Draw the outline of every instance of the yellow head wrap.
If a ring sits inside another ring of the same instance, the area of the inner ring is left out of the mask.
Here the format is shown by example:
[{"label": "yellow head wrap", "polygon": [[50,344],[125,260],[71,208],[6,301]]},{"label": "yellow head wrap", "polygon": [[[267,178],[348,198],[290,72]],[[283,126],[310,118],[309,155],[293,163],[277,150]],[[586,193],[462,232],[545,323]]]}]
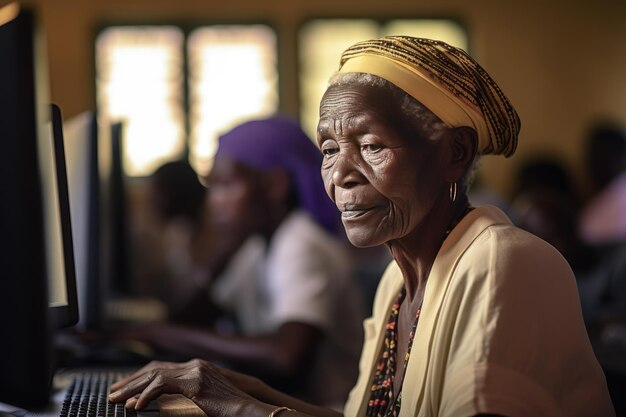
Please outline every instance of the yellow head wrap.
[{"label": "yellow head wrap", "polygon": [[360,42],[348,48],[342,55],[339,72],[358,72],[369,73],[385,79],[403,90],[424,105],[450,127],[470,126],[477,132],[480,154],[502,154],[508,157],[515,152],[520,125],[520,120],[515,110],[495,82],[479,64],[464,51],[440,41],[402,36],[391,36],[378,39]]}]

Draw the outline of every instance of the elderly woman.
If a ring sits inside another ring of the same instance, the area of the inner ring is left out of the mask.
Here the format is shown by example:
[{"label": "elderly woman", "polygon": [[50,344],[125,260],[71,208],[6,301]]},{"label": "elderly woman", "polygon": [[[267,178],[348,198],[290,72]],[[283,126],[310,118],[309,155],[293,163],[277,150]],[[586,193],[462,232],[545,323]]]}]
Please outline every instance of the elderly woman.
[{"label": "elderly woman", "polygon": [[[491,77],[463,51],[438,41],[397,36],[358,43],[343,53],[339,73],[334,76],[322,100],[317,142],[324,156],[321,172],[329,195],[340,211],[349,239],[355,246],[387,245],[394,258],[379,284],[372,317],[365,322],[366,338],[361,358],[359,378],[344,409],[345,416],[614,416],[603,372],[596,361],[583,325],[574,277],[566,261],[549,244],[513,226],[503,213],[492,207],[470,208],[466,195],[467,182],[478,156],[488,154],[513,155],[520,125],[516,112]],[[292,415],[335,416],[340,414],[295,401],[270,389],[257,380],[217,368],[205,362],[196,361],[185,364],[153,364],[113,387],[112,401],[128,400],[126,406],[140,408],[161,393],[180,393],[193,399],[208,416],[261,416]]]}]

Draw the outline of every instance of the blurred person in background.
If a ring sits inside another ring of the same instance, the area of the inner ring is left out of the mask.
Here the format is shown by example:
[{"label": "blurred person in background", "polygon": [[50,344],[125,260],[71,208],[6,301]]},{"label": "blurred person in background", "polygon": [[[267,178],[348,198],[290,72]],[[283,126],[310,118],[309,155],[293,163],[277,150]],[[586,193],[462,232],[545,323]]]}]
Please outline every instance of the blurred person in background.
[{"label": "blurred person in background", "polygon": [[147,214],[140,219],[134,251],[136,255],[135,267],[137,274],[135,290],[139,295],[156,297],[164,303],[170,316],[177,316],[195,291],[194,275],[203,273],[206,248],[210,243],[209,222],[209,211],[206,202],[207,192],[195,170],[186,160],[177,160],[165,163],[157,168],[148,178],[147,197]]},{"label": "blurred person in background", "polygon": [[511,198],[511,217],[515,224],[539,237],[554,246],[565,258],[572,268],[577,278],[595,267],[597,260],[597,255],[594,250],[583,242],[578,233],[578,219],[581,208],[581,202],[578,189],[574,185],[571,174],[565,165],[556,157],[545,155],[537,155],[529,158],[521,164],[516,176],[513,194]]},{"label": "blurred person in background", "polygon": [[623,131],[616,124],[608,123],[599,123],[593,127],[586,141],[585,158],[585,165],[591,186],[591,196],[583,210],[580,221],[580,227],[581,235],[587,243],[597,246],[609,246],[626,242],[626,137]]},{"label": "blurred person in background", "polygon": [[[234,327],[226,327],[218,321],[217,328],[191,327],[177,323],[156,324],[126,331],[124,336],[149,343],[158,350],[213,360],[261,377],[267,382],[299,397],[340,409],[356,379],[358,355],[362,340],[362,320],[364,316],[362,289],[356,282],[336,209],[326,195],[319,173],[321,153],[294,120],[280,116],[243,123],[221,137],[211,170],[206,177],[212,238],[204,260],[204,271],[194,273],[195,293],[188,300],[184,323],[191,323],[189,317],[202,311],[209,305],[214,305],[235,319]],[[333,390],[324,387],[324,381],[332,381]]]}]

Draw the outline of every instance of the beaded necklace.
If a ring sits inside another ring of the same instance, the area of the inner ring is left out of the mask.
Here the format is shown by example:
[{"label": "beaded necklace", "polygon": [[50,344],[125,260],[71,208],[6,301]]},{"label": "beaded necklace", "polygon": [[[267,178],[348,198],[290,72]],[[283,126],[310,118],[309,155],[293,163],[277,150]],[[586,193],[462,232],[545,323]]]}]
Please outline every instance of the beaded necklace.
[{"label": "beaded necklace", "polygon": [[[397,299],[392,306],[390,316],[385,329],[385,336],[384,341],[371,388],[371,393],[366,414],[367,417],[395,417],[399,414],[401,403],[402,387],[394,401],[393,384],[395,379],[397,356],[397,343],[398,339],[397,330],[398,325],[399,309],[406,295],[406,289],[403,287],[399,294]],[[407,352],[404,359],[403,370],[403,380],[407,366],[418,320],[422,309],[418,309],[409,336]]]}]

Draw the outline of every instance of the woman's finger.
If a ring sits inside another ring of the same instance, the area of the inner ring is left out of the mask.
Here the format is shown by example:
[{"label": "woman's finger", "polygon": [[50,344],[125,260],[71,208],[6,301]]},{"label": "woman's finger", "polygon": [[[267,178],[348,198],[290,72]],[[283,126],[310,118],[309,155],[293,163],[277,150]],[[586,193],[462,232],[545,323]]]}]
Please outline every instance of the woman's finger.
[{"label": "woman's finger", "polygon": [[125,403],[125,408],[130,409],[135,409],[135,406],[137,402],[137,397],[136,396],[129,398]]},{"label": "woman's finger", "polygon": [[126,400],[131,397],[142,392],[152,381],[157,373],[153,370],[136,378],[109,395],[109,400],[112,402],[120,402]]},{"label": "woman's finger", "polygon": [[[150,382],[141,393],[134,405],[134,410],[140,410],[144,408],[153,400],[157,398],[162,394],[165,393],[164,379],[158,376]],[[168,393],[174,394],[175,393],[179,393],[178,390],[168,390]]]}]

